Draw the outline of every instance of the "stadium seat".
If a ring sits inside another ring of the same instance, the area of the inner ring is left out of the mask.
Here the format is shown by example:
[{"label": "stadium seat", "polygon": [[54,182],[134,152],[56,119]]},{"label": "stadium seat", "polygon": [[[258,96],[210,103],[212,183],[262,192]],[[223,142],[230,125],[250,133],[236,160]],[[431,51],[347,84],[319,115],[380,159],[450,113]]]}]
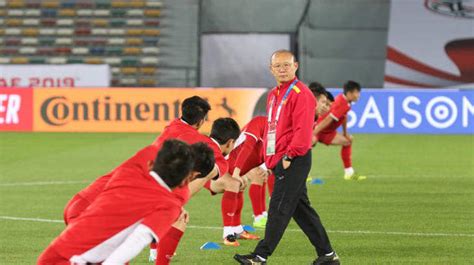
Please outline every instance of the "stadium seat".
[{"label": "stadium seat", "polygon": [[145,16],[150,17],[159,17],[161,12],[159,9],[148,9],[150,10],[145,10]]},{"label": "stadium seat", "polygon": [[103,60],[101,58],[97,57],[89,57],[84,59],[84,63],[89,64],[102,64],[103,62]]},{"label": "stadium seat", "polygon": [[74,21],[71,19],[61,19],[57,20],[57,25],[62,26],[69,26],[73,25]]},{"label": "stadium seat", "polygon": [[80,64],[84,62],[82,58],[74,57],[71,57],[67,58],[67,63],[70,64]]},{"label": "stadium seat", "polygon": [[41,11],[38,9],[27,9],[29,10],[25,10],[24,14],[26,15],[24,16],[39,16],[41,15]]},{"label": "stadium seat", "polygon": [[156,74],[157,68],[153,67],[141,67],[140,70],[141,73],[144,74],[151,75]]},{"label": "stadium seat", "polygon": [[9,38],[5,40],[5,44],[8,46],[17,46],[21,44],[21,39],[19,38]]},{"label": "stadium seat", "polygon": [[40,47],[42,48],[38,48],[37,53],[39,55],[53,55],[55,53],[55,49],[50,47]]},{"label": "stadium seat", "polygon": [[42,26],[55,26],[57,22],[58,21],[54,18],[44,18],[43,20],[42,18],[40,22]]},{"label": "stadium seat", "polygon": [[158,26],[160,25],[160,21],[157,19],[149,19],[145,20],[144,24],[147,26]]},{"label": "stadium seat", "polygon": [[72,30],[74,29],[68,28],[60,28],[56,30],[56,34],[59,35],[72,35],[74,31]]},{"label": "stadium seat", "polygon": [[74,47],[76,48],[72,48],[72,53],[78,55],[88,54],[89,50],[87,48],[83,47]]},{"label": "stadium seat", "polygon": [[57,10],[55,9],[42,9],[41,12],[41,16],[44,17],[56,17],[57,15]]},{"label": "stadium seat", "polygon": [[76,19],[74,24],[75,24],[76,27],[89,27],[91,26],[91,22],[94,22],[89,19]]},{"label": "stadium seat", "polygon": [[90,41],[90,45],[103,46],[105,46],[107,42],[107,39],[105,38],[91,38]]},{"label": "stadium seat", "polygon": [[140,28],[136,29],[135,28],[131,29],[127,29],[127,35],[135,36],[138,35],[143,35],[144,31],[145,30]]},{"label": "stadium seat", "polygon": [[21,40],[21,44],[26,45],[37,45],[39,42],[37,38],[24,38],[22,39]]},{"label": "stadium seat", "polygon": [[55,48],[55,53],[58,54],[62,55],[65,54],[70,54],[71,52],[71,48],[69,47],[59,47]]},{"label": "stadium seat", "polygon": [[8,16],[13,16],[11,17],[18,16],[24,16],[25,14],[24,10],[18,9],[9,9],[8,12]]},{"label": "stadium seat", "polygon": [[157,84],[156,80],[151,78],[140,78],[139,81],[139,85],[144,86],[156,86]]},{"label": "stadium seat", "polygon": [[5,31],[5,35],[19,35],[21,34],[21,30],[18,28],[7,28]]},{"label": "stadium seat", "polygon": [[121,84],[124,85],[133,85],[137,84],[137,79],[132,77],[130,78],[122,78],[120,81]]},{"label": "stadium seat", "polygon": [[7,1],[7,6],[10,8],[20,8],[25,7],[25,3],[22,1]]},{"label": "stadium seat", "polygon": [[138,73],[138,68],[134,67],[124,67],[120,69],[120,73],[121,73],[125,75],[135,74]]},{"label": "stadium seat", "polygon": [[150,1],[150,0],[146,2],[146,6],[149,7],[155,7],[157,8],[162,7],[162,2],[158,1]]},{"label": "stadium seat", "polygon": [[125,39],[123,38],[109,38],[108,40],[108,44],[115,45],[121,45],[125,44]]},{"label": "stadium seat", "polygon": [[41,1],[41,5],[42,7],[51,8],[55,8],[59,7],[59,1],[53,1],[47,0],[49,1]]},{"label": "stadium seat", "polygon": [[127,16],[142,16],[144,15],[144,11],[141,9],[131,9],[126,11]]},{"label": "stadium seat", "polygon": [[144,47],[146,48],[142,48],[144,49],[142,50],[144,54],[158,54],[159,52],[159,48],[157,47]]},{"label": "stadium seat", "polygon": [[125,11],[127,10],[121,9],[112,9],[111,11],[111,15],[117,17],[121,17],[125,16],[127,12]]},{"label": "stadium seat", "polygon": [[112,74],[119,74],[120,72],[120,68],[118,67],[111,67],[111,70]]},{"label": "stadium seat", "polygon": [[125,57],[124,59],[123,57],[122,64],[124,65],[131,66],[135,66],[139,64],[139,62],[138,58],[134,57]]},{"label": "stadium seat", "polygon": [[23,25],[28,26],[35,26],[40,24],[40,21],[37,19],[24,19],[23,21]]},{"label": "stadium seat", "polygon": [[63,57],[50,57],[52,58],[48,58],[47,61],[50,64],[63,64],[67,63],[67,58]]},{"label": "stadium seat", "polygon": [[126,25],[131,26],[140,26],[144,24],[144,23],[142,19],[130,19],[126,21]]},{"label": "stadium seat", "polygon": [[76,28],[74,31],[74,35],[82,36],[86,35],[90,35],[91,33],[91,29],[89,28]]},{"label": "stadium seat", "polygon": [[0,25],[3,25],[4,23],[4,19],[2,18],[0,18]]},{"label": "stadium seat", "polygon": [[96,27],[107,27],[109,23],[107,19],[93,19],[92,21],[92,25]]},{"label": "stadium seat", "polygon": [[22,34],[28,36],[37,36],[39,34],[39,30],[36,28],[25,28],[22,30]]},{"label": "stadium seat", "polygon": [[55,38],[51,37],[40,37],[39,40],[39,44],[42,45],[46,46],[49,45],[53,45],[55,42]]},{"label": "stadium seat", "polygon": [[156,46],[158,44],[159,38],[155,37],[144,37],[143,40],[144,44],[148,46]]},{"label": "stadium seat", "polygon": [[4,55],[16,55],[20,53],[18,52],[20,52],[18,48],[10,47],[8,48],[4,48],[0,50],[0,53]]},{"label": "stadium seat", "polygon": [[126,21],[123,19],[119,19],[115,18],[115,19],[110,20],[110,26],[115,27],[122,27],[126,25]]},{"label": "stadium seat", "polygon": [[39,30],[39,34],[42,35],[55,35],[56,31],[54,28],[40,28]]},{"label": "stadium seat", "polygon": [[160,30],[156,29],[145,29],[143,33],[144,35],[151,36],[156,36],[160,35]]},{"label": "stadium seat", "polygon": [[129,45],[142,45],[144,42],[144,40],[140,38],[127,38],[126,40],[126,44]]},{"label": "stadium seat", "polygon": [[26,57],[13,57],[12,59],[11,57],[10,63],[13,64],[27,64],[29,63],[29,59]]},{"label": "stadium seat", "polygon": [[22,20],[20,19],[6,19],[5,24],[8,26],[18,26],[22,25]]},{"label": "stadium seat", "polygon": [[34,64],[42,64],[46,63],[46,58],[44,57],[31,57],[29,61],[29,63]]},{"label": "stadium seat", "polygon": [[107,35],[108,32],[107,29],[103,28],[93,28],[91,32],[93,36],[94,35]]},{"label": "stadium seat", "polygon": [[59,16],[64,17],[72,17],[76,15],[76,13],[74,9],[63,9],[59,10]]},{"label": "stadium seat", "polygon": [[113,29],[108,29],[108,34],[111,35],[124,35],[125,33],[125,29],[115,29],[111,28]]},{"label": "stadium seat", "polygon": [[140,61],[143,65],[158,64],[158,58],[154,57],[144,57],[140,59]]},{"label": "stadium seat", "polygon": [[123,48],[121,47],[111,46],[106,48],[106,53],[110,55],[121,55],[123,50]]},{"label": "stadium seat", "polygon": [[94,13],[93,11],[94,16],[110,16],[110,10],[94,10]]},{"label": "stadium seat", "polygon": [[93,1],[87,1],[81,0],[77,0],[76,2],[76,6],[80,8],[90,8],[94,7]]},{"label": "stadium seat", "polygon": [[111,5],[110,1],[109,1],[100,0],[96,1],[96,8],[101,8],[106,9],[111,7]]},{"label": "stadium seat", "polygon": [[80,9],[76,11],[76,15],[79,16],[86,16],[88,17],[93,15],[93,11],[90,9]]},{"label": "stadium seat", "polygon": [[103,47],[91,47],[89,50],[90,54],[93,55],[101,55],[105,54],[105,48]]},{"label": "stadium seat", "polygon": [[0,64],[9,64],[11,61],[11,59],[6,57],[0,57]]},{"label": "stadium seat", "polygon": [[60,8],[74,8],[75,6],[75,1],[64,1],[66,2],[61,2],[60,6],[62,7]]},{"label": "stadium seat", "polygon": [[117,57],[109,57],[104,59],[104,63],[106,63],[112,65],[117,65],[121,64],[122,61],[121,58]]},{"label": "stadium seat", "polygon": [[62,45],[72,45],[73,41],[72,42],[72,38],[58,38],[55,40],[55,44]]},{"label": "stadium seat", "polygon": [[25,3],[25,7],[28,8],[39,8],[41,7],[41,3],[39,1],[37,2],[31,2],[29,1]]},{"label": "stadium seat", "polygon": [[0,28],[0,36],[6,35],[4,34],[6,33],[4,29]]},{"label": "stadium seat", "polygon": [[132,47],[128,47],[124,49],[123,52],[126,55],[136,55],[141,53],[141,49],[140,48]]},{"label": "stadium seat", "polygon": [[35,54],[37,50],[35,47],[22,47],[19,49],[19,53],[22,54]]}]

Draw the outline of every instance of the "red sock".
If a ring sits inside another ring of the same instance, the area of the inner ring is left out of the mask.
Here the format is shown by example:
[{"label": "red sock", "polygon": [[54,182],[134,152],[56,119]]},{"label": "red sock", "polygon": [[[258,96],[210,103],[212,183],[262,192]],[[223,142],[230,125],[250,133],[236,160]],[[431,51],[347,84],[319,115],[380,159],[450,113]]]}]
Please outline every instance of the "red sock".
[{"label": "red sock", "polygon": [[274,174],[271,174],[268,178],[267,185],[268,183],[269,196],[271,197],[272,195],[274,186],[275,178]]},{"label": "red sock", "polygon": [[221,206],[221,210],[223,221],[223,225],[226,226],[233,226],[233,224],[234,220],[233,220],[236,213],[238,201],[238,193],[233,192],[229,191],[225,191],[222,197]]},{"label": "red sock", "polygon": [[244,199],[243,192],[239,192],[238,194],[237,201],[237,206],[234,218],[233,219],[233,226],[237,226],[242,224],[241,219],[241,215],[243,207]]},{"label": "red sock", "polygon": [[262,213],[266,211],[266,183],[262,183],[264,184],[261,187],[261,196],[260,194],[261,198],[260,201],[261,205],[260,208]]},{"label": "red sock", "polygon": [[343,161],[344,167],[344,168],[348,168],[352,167],[351,154],[352,150],[351,145],[347,145],[349,146],[343,146],[341,150],[341,157]]},{"label": "red sock", "polygon": [[158,252],[156,261],[155,265],[165,265],[169,264],[176,250],[180,240],[183,236],[184,232],[174,227],[171,227],[171,228],[168,232],[159,243],[158,246],[157,252]]},{"label": "red sock", "polygon": [[151,244],[150,242],[150,249],[156,249],[157,247],[157,246],[156,242],[152,242]]},{"label": "red sock", "polygon": [[255,184],[251,184],[249,190],[249,195],[251,202],[254,216],[257,216],[261,214],[262,213],[261,202],[262,197],[261,192],[262,194],[262,188],[264,191],[264,187],[263,187],[260,185]]}]

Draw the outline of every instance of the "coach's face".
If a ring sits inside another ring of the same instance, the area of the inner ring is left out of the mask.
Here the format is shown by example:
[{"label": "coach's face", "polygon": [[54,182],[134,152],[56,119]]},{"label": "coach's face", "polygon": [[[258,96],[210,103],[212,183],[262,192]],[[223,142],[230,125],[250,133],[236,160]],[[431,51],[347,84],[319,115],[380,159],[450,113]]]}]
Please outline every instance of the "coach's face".
[{"label": "coach's face", "polygon": [[298,68],[298,64],[295,60],[294,56],[290,53],[276,53],[271,57],[271,62],[270,69],[272,74],[276,80],[279,84],[285,82],[291,81],[295,76]]}]

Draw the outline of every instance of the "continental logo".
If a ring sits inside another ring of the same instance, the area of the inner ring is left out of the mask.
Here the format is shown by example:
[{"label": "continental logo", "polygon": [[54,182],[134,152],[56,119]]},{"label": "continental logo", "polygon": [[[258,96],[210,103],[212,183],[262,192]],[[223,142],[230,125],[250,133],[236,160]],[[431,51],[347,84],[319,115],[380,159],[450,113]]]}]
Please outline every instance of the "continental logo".
[{"label": "continental logo", "polygon": [[135,122],[158,121],[168,122],[180,116],[180,100],[175,100],[171,102],[142,102],[116,101],[110,96],[97,97],[89,100],[76,100],[63,96],[52,96],[45,99],[41,104],[40,110],[42,120],[46,123],[52,126],[63,126],[71,122],[98,122],[102,121],[111,122],[119,122],[126,121]]}]

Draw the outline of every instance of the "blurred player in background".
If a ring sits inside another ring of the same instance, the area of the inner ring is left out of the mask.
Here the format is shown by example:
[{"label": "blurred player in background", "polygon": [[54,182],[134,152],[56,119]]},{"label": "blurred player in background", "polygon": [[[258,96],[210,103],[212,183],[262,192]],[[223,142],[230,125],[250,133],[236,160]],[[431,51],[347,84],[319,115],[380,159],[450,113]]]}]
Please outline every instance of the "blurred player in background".
[{"label": "blurred player in background", "polygon": [[[334,103],[332,103],[329,112],[319,117],[313,132],[313,143],[320,142],[326,145],[337,145],[342,146],[341,151],[341,156],[344,167],[344,180],[363,180],[367,177],[356,174],[352,166],[352,160],[351,156],[352,152],[352,144],[353,138],[347,131],[347,114],[351,108],[351,103],[356,102],[360,96],[361,87],[357,82],[351,81],[347,81],[344,85],[343,92],[336,97]],[[342,125],[343,134],[337,133],[337,128]]]}]

